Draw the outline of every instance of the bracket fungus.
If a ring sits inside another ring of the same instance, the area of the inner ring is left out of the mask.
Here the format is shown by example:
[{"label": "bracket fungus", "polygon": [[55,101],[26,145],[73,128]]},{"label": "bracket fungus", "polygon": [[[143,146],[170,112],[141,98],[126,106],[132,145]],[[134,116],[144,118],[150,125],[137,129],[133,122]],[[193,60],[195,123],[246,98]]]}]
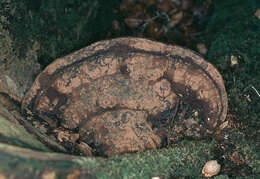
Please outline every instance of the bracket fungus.
[{"label": "bracket fungus", "polygon": [[227,97],[222,77],[216,69],[199,55],[192,51],[178,46],[173,46],[141,38],[133,38],[127,37],[97,42],[85,48],[79,50],[67,56],[58,59],[48,66],[39,74],[31,88],[23,99],[22,106],[23,110],[39,118],[46,129],[46,133],[72,151],[77,154],[109,156],[117,155],[129,152],[139,152],[148,149],[156,149],[164,146],[165,142],[176,129],[175,125],[181,122],[185,125],[185,131],[190,131],[189,135],[197,132],[202,133],[209,131],[213,132],[225,119],[227,111]]}]

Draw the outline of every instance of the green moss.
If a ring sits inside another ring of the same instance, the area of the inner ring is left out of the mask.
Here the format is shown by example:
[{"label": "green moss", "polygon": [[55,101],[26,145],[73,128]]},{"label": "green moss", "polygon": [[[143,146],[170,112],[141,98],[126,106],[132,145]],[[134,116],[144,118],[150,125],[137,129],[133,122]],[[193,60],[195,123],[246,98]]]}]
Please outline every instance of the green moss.
[{"label": "green moss", "polygon": [[[214,1],[214,9],[215,11],[207,28],[207,36],[203,37],[206,42],[208,42],[209,52],[206,58],[218,67],[224,79],[228,95],[229,105],[228,119],[241,124],[237,129],[232,129],[231,135],[232,137],[232,141],[240,153],[247,157],[247,163],[252,169],[253,175],[249,176],[253,178],[257,175],[260,175],[260,153],[256,151],[260,146],[258,133],[260,128],[260,98],[255,90],[260,90],[260,63],[259,59],[260,55],[260,20],[254,15],[256,11],[260,6],[260,1],[254,0],[242,1],[244,0],[228,1],[221,0],[219,1]],[[231,56],[235,56],[238,60],[238,64],[232,66],[230,60]]]},{"label": "green moss", "polygon": [[[260,98],[252,87],[252,86],[256,89],[260,90],[260,63],[259,59],[260,55],[260,21],[254,14],[260,6],[260,1],[256,0],[250,0],[246,1],[242,0],[232,1],[227,1],[221,0],[219,1],[214,1],[214,7],[215,11],[213,16],[207,27],[207,36],[204,37],[208,43],[210,48],[207,58],[209,60],[216,65],[221,72],[224,78],[227,91],[229,98],[229,108],[230,114],[237,116],[236,120],[243,123],[254,131],[259,130],[260,123],[259,119],[260,115],[259,107],[260,103]],[[237,57],[238,61],[238,65],[231,66],[230,61],[231,55]]]},{"label": "green moss", "polygon": [[[176,144],[163,149],[146,151],[142,153],[132,154],[127,154],[119,156],[115,156],[108,159],[96,157],[84,158],[85,157],[72,156],[54,153],[39,153],[25,149],[12,147],[1,144],[0,149],[1,164],[0,171],[10,170],[10,166],[15,166],[17,171],[14,175],[24,172],[31,176],[37,176],[46,170],[55,172],[57,176],[63,176],[69,173],[73,172],[74,168],[80,170],[84,175],[88,174],[98,178],[139,178],[150,179],[151,177],[158,176],[161,178],[201,178],[201,170],[206,161],[214,159],[214,150],[216,147],[217,143],[213,141],[189,141],[185,140]],[[249,178],[256,175],[259,168],[259,156],[256,152],[257,146],[252,145],[251,141],[246,140],[246,138],[237,131],[233,131],[232,140],[237,147],[237,151],[244,156],[250,156],[245,161],[253,168],[254,175],[247,176]],[[227,178],[227,175],[220,175],[219,178]]]},{"label": "green moss", "polygon": [[[9,166],[15,166],[18,171],[25,171],[29,174],[36,174],[37,172],[41,172],[45,170],[47,165],[49,169],[58,173],[61,170],[65,171],[70,168],[79,168],[83,173],[87,171],[98,178],[150,178],[154,176],[159,176],[160,178],[179,177],[201,177],[201,169],[206,161],[212,158],[212,153],[210,152],[216,145],[213,141],[209,142],[201,141],[183,141],[180,143],[163,149],[146,151],[142,153],[117,156],[108,159],[102,158],[91,158],[64,156],[62,154],[52,153],[36,153],[25,149],[21,149],[3,145],[2,143],[0,146],[0,156],[2,160],[0,162],[1,165],[0,172],[7,169],[10,170]],[[27,152],[29,156],[22,154]],[[8,147],[3,151],[4,147]],[[37,156],[34,159],[33,156]]]},{"label": "green moss", "polygon": [[79,162],[83,166],[89,169],[95,173],[98,178],[150,178],[154,176],[159,176],[160,178],[179,177],[198,177],[201,173],[201,169],[206,161],[211,158],[211,149],[214,148],[215,144],[214,142],[197,141],[183,141],[180,143],[163,149],[147,151],[142,153],[134,154],[128,154],[120,156],[116,156],[105,160],[99,160],[85,163]]},{"label": "green moss", "polygon": [[[65,178],[68,173],[72,173],[72,171],[77,165],[74,163],[67,161],[41,161],[28,158],[25,158],[14,156],[4,153],[5,154],[0,154],[1,158],[1,161],[0,174],[3,173],[8,177],[13,178],[41,178],[44,172],[54,172],[57,179],[58,178]],[[13,171],[15,168],[15,172]]]},{"label": "green moss", "polygon": [[[43,151],[51,151],[44,145],[27,132],[16,120],[14,116],[11,114],[0,104],[0,140],[2,142],[17,146]],[[1,114],[5,114],[5,116],[1,115]]]},{"label": "green moss", "polygon": [[246,158],[246,162],[252,169],[252,173],[255,175],[259,175],[260,177],[260,150],[259,152],[260,145],[256,138],[250,139],[243,133],[242,133],[237,130],[233,130],[231,138],[234,143],[236,147],[236,150]]},{"label": "green moss", "polygon": [[66,0],[44,1],[20,0],[2,0],[0,8],[0,15],[7,18],[8,22],[4,24],[5,29],[8,29],[14,42],[14,46],[19,49],[20,56],[24,57],[28,48],[30,48],[35,41],[40,42],[40,48],[38,52],[39,62],[45,66],[58,57],[59,57],[81,48],[91,43],[91,42],[101,40],[106,29],[110,26],[113,16],[112,9],[120,4],[118,0],[110,2],[102,0]]}]

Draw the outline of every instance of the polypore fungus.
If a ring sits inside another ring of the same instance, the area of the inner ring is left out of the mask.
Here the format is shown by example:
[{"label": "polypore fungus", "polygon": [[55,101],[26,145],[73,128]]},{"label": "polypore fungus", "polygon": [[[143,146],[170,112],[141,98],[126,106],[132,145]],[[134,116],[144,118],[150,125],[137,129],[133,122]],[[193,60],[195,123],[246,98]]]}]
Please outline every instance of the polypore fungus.
[{"label": "polypore fungus", "polygon": [[[83,143],[90,146],[95,154],[110,156],[130,152],[135,152],[163,147],[165,138],[169,137],[169,127],[175,119],[186,121],[184,125],[193,126],[194,120],[199,120],[204,129],[208,131],[214,131],[225,118],[227,110],[227,99],[223,81],[217,70],[200,56],[193,51],[177,46],[172,46],[140,38],[121,38],[98,42],[55,61],[39,74],[32,87],[25,96],[22,105],[24,110],[39,117],[48,124],[49,134],[60,130],[69,135],[79,134],[79,138],[74,142],[58,141],[66,147],[76,147]],[[194,112],[198,118],[191,118],[187,112]],[[92,153],[82,151],[85,147],[78,147],[79,153]],[[183,117],[177,117],[181,110]],[[190,106],[182,110],[183,106]]]}]

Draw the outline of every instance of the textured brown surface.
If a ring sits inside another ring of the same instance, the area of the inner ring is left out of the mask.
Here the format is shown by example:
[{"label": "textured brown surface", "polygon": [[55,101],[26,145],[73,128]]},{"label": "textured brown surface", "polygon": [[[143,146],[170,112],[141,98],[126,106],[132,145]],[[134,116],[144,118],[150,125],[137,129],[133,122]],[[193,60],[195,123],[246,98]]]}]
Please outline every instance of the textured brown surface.
[{"label": "textured brown surface", "polygon": [[[139,38],[120,38],[95,43],[74,53],[59,59],[48,66],[37,78],[29,91],[24,98],[22,106],[27,112],[38,116],[49,124],[49,132],[61,142],[63,137],[57,137],[67,133],[60,131],[67,130],[69,134],[79,134],[79,139],[70,142],[70,147],[79,146],[80,142],[87,144],[94,148],[97,154],[110,156],[127,152],[134,152],[161,147],[168,132],[161,129],[157,124],[166,112],[173,113],[174,109],[178,110],[179,100],[188,104],[196,116],[203,120],[204,129],[212,131],[224,120],[227,112],[227,98],[222,78],[216,69],[193,51],[176,46],[171,46]],[[81,154],[92,152],[80,151],[83,147],[77,147]],[[62,129],[57,133],[57,128]]]}]

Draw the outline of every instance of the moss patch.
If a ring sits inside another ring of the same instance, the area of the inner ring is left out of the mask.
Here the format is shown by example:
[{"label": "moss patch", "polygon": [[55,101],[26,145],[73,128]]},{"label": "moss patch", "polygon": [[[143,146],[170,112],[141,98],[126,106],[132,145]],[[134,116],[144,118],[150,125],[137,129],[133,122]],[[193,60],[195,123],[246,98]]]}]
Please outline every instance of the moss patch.
[{"label": "moss patch", "polygon": [[31,47],[35,41],[40,41],[40,48],[38,52],[39,62],[44,66],[45,66],[58,57],[62,56],[87,45],[94,41],[100,40],[103,36],[104,31],[110,26],[113,16],[112,9],[118,5],[118,0],[110,2],[102,0],[62,0],[48,1],[16,0],[2,0],[0,8],[0,16],[7,18],[8,22],[4,23],[4,28],[9,31],[14,42],[14,46],[19,49],[20,56],[25,56],[27,49]]},{"label": "moss patch", "polygon": [[[206,41],[208,42],[210,47],[207,59],[214,63],[220,70],[224,78],[227,91],[229,98],[229,106],[230,116],[232,115],[234,120],[238,122],[242,122],[244,129],[253,135],[259,130],[260,123],[259,119],[260,115],[260,97],[254,89],[260,90],[260,63],[259,59],[260,55],[260,21],[254,14],[260,6],[260,2],[256,0],[242,1],[244,0],[239,0],[237,1],[216,1],[214,4],[215,12],[207,28],[208,34],[206,37]],[[231,55],[239,60],[237,65],[231,65]]]}]

